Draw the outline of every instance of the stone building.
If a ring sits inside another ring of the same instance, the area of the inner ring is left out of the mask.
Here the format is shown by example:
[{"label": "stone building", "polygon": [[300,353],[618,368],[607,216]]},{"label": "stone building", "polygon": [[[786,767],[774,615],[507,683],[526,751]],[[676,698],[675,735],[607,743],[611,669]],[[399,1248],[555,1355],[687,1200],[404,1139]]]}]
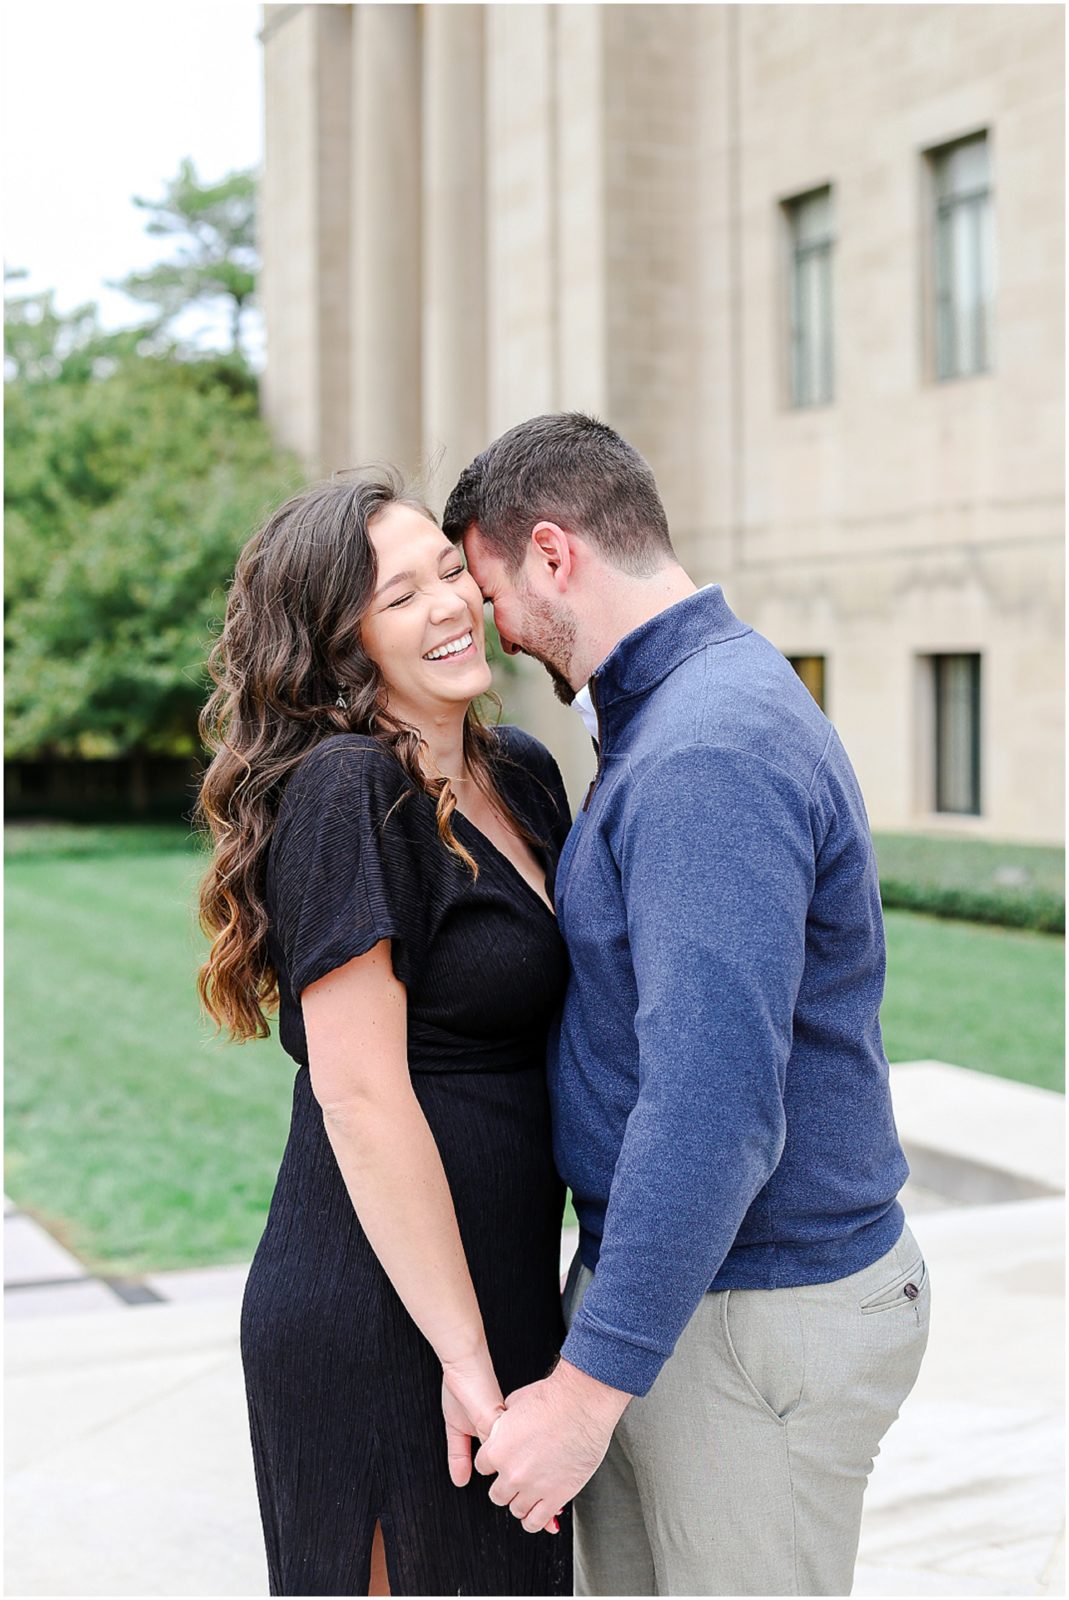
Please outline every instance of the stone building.
[{"label": "stone building", "polygon": [[[318,472],[387,458],[421,473],[438,509],[459,467],[515,420],[549,409],[593,409],[634,441],[658,474],[680,556],[698,582],[722,581],[730,603],[789,656],[838,727],[858,769],[874,826],[1053,842],[1063,837],[1063,9],[1052,5],[266,5],[266,153],[262,227],[268,355],[265,408],[278,434]],[[588,741],[533,668],[509,693],[510,710],[554,747],[575,791],[593,766]]]}]

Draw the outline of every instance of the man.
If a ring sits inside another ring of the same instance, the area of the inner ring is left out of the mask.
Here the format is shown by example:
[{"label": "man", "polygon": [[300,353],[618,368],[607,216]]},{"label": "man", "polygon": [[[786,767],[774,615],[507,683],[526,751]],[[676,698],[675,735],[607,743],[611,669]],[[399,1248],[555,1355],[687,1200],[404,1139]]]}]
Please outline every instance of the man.
[{"label": "man", "polygon": [[494,1477],[490,1497],[535,1529],[575,1495],[577,1594],[846,1594],[851,1586],[865,1482],[880,1440],[915,1381],[927,1334],[929,1292],[924,1264],[895,1198],[908,1172],[894,1129],[878,1016],[884,977],[884,939],[876,869],[861,793],[839,739],[781,654],[731,612],[718,585],[698,590],[675,558],[654,476],[637,452],[602,422],[570,413],[533,418],[502,435],[461,474],[442,519],[493,609],[503,648],[542,660],[561,698],[574,701],[597,739],[598,769],[559,863],[555,900],[573,971],[549,1061],[556,1163],[573,1192],[581,1233],[564,1300],[569,1333],[550,1376],[511,1395],[475,1466]]}]

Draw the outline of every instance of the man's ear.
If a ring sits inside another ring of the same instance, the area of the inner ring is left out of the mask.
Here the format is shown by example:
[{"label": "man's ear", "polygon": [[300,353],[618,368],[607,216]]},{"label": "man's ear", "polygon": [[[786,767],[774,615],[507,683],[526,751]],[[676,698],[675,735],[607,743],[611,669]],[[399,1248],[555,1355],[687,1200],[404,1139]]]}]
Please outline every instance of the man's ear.
[{"label": "man's ear", "polygon": [[531,535],[532,554],[537,566],[548,576],[555,587],[562,592],[566,590],[573,571],[573,554],[569,536],[559,525],[549,521],[540,521],[533,527]]}]

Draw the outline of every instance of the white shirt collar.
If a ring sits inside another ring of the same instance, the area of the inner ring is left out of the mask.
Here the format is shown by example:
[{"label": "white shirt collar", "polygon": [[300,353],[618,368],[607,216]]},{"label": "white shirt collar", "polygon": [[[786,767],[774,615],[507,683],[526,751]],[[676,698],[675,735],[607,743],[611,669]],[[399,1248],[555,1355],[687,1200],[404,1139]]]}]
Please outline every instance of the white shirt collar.
[{"label": "white shirt collar", "polygon": [[598,739],[598,726],[597,717],[590,694],[589,684],[582,687],[576,694],[572,703],[573,707],[581,717],[590,735],[594,740]]}]

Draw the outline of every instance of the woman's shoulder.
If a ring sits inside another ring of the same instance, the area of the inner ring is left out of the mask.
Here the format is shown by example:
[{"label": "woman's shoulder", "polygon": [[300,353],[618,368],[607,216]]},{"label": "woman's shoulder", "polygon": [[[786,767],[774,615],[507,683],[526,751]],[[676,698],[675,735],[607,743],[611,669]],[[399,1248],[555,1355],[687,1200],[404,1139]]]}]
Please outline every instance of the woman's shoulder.
[{"label": "woman's shoulder", "polygon": [[311,869],[335,872],[346,879],[357,861],[369,872],[371,857],[389,857],[395,869],[410,855],[422,852],[426,829],[418,809],[406,803],[416,789],[392,752],[377,739],[359,734],[337,734],[323,739],[304,755],[290,775],[282,795],[272,834],[268,861],[270,882],[283,887],[302,884]]},{"label": "woman's shoulder", "polygon": [[296,806],[351,802],[355,797],[380,796],[392,801],[412,786],[411,781],[392,752],[377,738],[357,733],[340,733],[323,738],[303,756],[288,778],[282,801],[283,812],[291,811]]},{"label": "woman's shoulder", "polygon": [[523,774],[527,781],[523,787],[544,814],[547,823],[553,828],[570,825],[570,813],[563,780],[555,758],[547,747],[532,734],[514,725],[499,725],[492,730],[500,763],[498,770],[500,781],[507,790],[512,777],[514,789],[516,775]]},{"label": "woman's shoulder", "polygon": [[557,765],[549,749],[533,735],[516,725],[500,724],[490,730],[495,740],[496,752],[509,762],[525,768],[536,776],[544,779],[547,773],[556,773]]}]

